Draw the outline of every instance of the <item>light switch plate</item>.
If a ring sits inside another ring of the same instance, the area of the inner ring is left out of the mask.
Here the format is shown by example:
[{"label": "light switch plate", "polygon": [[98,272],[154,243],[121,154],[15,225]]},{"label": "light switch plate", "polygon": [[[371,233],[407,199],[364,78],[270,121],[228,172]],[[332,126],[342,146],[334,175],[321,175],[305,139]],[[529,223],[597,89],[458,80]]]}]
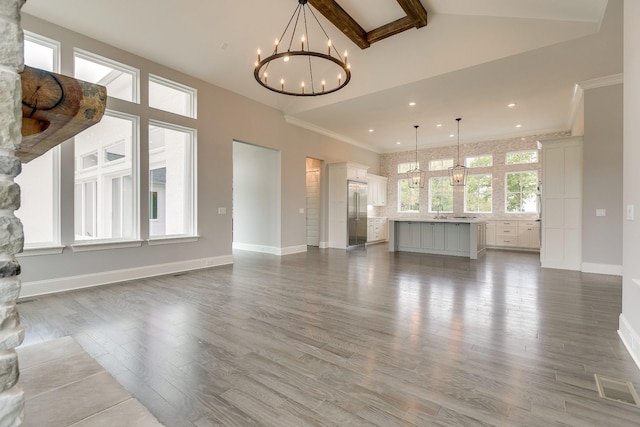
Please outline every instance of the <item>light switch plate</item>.
[{"label": "light switch plate", "polygon": [[226,208],[225,207],[221,207],[219,208],[218,209],[218,214],[223,215],[224,215],[228,212],[226,212]]},{"label": "light switch plate", "polygon": [[304,214],[305,210],[304,208],[299,208],[299,212],[300,214]]},{"label": "light switch plate", "polygon": [[602,217],[606,216],[606,209],[596,209],[596,216],[598,217]]}]

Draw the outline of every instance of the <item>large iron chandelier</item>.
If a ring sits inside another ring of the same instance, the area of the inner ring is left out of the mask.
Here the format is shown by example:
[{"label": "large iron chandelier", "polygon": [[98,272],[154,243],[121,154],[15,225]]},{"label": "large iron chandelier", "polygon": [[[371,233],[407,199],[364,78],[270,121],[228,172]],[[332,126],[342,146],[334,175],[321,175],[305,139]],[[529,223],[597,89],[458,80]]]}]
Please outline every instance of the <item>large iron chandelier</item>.
[{"label": "large iron chandelier", "polygon": [[418,154],[417,144],[418,142],[418,129],[419,125],[414,125],[416,138],[415,155],[415,164],[413,169],[407,171],[407,176],[409,180],[409,188],[424,188],[425,184],[426,176],[426,171],[419,169]]},{"label": "large iron chandelier", "polygon": [[455,166],[449,168],[450,182],[452,186],[457,187],[462,187],[466,185],[466,180],[468,169],[460,163],[460,155],[459,157],[460,149],[460,124],[461,118],[456,118],[458,129],[457,155],[457,162]]},{"label": "large iron chandelier", "polygon": [[[264,58],[261,57],[261,50],[258,49],[254,72],[255,79],[264,87],[277,93],[294,96],[315,96],[329,94],[345,87],[351,79],[350,65],[347,60],[347,51],[342,56],[334,45],[306,0],[298,0],[298,4],[280,38],[275,40],[275,46],[271,55]],[[320,29],[310,34],[307,24],[307,10]],[[300,49],[296,50],[299,45]]]}]

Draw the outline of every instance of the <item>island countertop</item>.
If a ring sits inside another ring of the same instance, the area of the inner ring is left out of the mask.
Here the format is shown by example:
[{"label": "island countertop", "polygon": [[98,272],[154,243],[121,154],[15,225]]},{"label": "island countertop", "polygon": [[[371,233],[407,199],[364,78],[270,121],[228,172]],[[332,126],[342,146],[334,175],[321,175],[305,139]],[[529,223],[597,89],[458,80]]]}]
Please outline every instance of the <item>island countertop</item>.
[{"label": "island countertop", "polygon": [[427,222],[450,223],[484,223],[487,221],[482,218],[464,217],[448,217],[444,218],[414,217],[389,217],[387,220],[397,222]]},{"label": "island countertop", "polygon": [[432,218],[424,217],[391,217],[389,221],[389,252],[403,251],[445,255],[462,256],[477,259],[485,253],[486,243],[486,231],[487,221],[481,218],[463,217]]}]

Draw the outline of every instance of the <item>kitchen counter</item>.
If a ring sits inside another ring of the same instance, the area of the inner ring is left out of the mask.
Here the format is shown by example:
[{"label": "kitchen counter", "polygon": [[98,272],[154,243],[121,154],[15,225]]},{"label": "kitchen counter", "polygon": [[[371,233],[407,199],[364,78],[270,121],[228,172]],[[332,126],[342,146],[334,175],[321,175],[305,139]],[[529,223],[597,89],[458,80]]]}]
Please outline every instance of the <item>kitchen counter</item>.
[{"label": "kitchen counter", "polygon": [[480,256],[484,255],[486,246],[486,221],[481,219],[468,217],[460,218],[449,217],[444,219],[424,218],[389,218],[389,251],[403,251],[468,257],[475,260]]}]

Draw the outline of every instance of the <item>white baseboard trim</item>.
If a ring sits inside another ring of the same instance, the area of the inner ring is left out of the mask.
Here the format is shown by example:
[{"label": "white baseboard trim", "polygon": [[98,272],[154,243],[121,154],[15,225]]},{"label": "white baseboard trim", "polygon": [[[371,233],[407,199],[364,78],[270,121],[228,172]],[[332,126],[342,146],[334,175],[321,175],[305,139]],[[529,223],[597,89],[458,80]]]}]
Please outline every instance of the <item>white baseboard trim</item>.
[{"label": "white baseboard trim", "polygon": [[282,247],[280,251],[280,255],[288,255],[292,254],[299,253],[307,252],[307,245],[299,245],[297,246],[292,246],[283,248]]},{"label": "white baseboard trim", "polygon": [[283,248],[280,248],[271,246],[259,245],[243,243],[233,242],[232,246],[234,250],[235,249],[269,254],[281,256],[286,255],[297,253],[306,252],[308,247],[305,245],[292,246]]},{"label": "white baseboard trim", "polygon": [[71,276],[45,280],[29,282],[23,282],[20,297],[22,298],[96,286],[163,275],[207,268],[210,267],[233,264],[233,255],[207,258],[152,265],[83,275]]},{"label": "white baseboard trim", "polygon": [[620,314],[619,319],[619,328],[618,333],[623,343],[627,349],[634,361],[640,370],[640,334],[634,330],[630,323],[626,319],[624,314]]},{"label": "white baseboard trim", "polygon": [[623,270],[622,265],[601,264],[595,263],[582,263],[581,271],[585,273],[592,273],[609,275],[622,276]]}]

